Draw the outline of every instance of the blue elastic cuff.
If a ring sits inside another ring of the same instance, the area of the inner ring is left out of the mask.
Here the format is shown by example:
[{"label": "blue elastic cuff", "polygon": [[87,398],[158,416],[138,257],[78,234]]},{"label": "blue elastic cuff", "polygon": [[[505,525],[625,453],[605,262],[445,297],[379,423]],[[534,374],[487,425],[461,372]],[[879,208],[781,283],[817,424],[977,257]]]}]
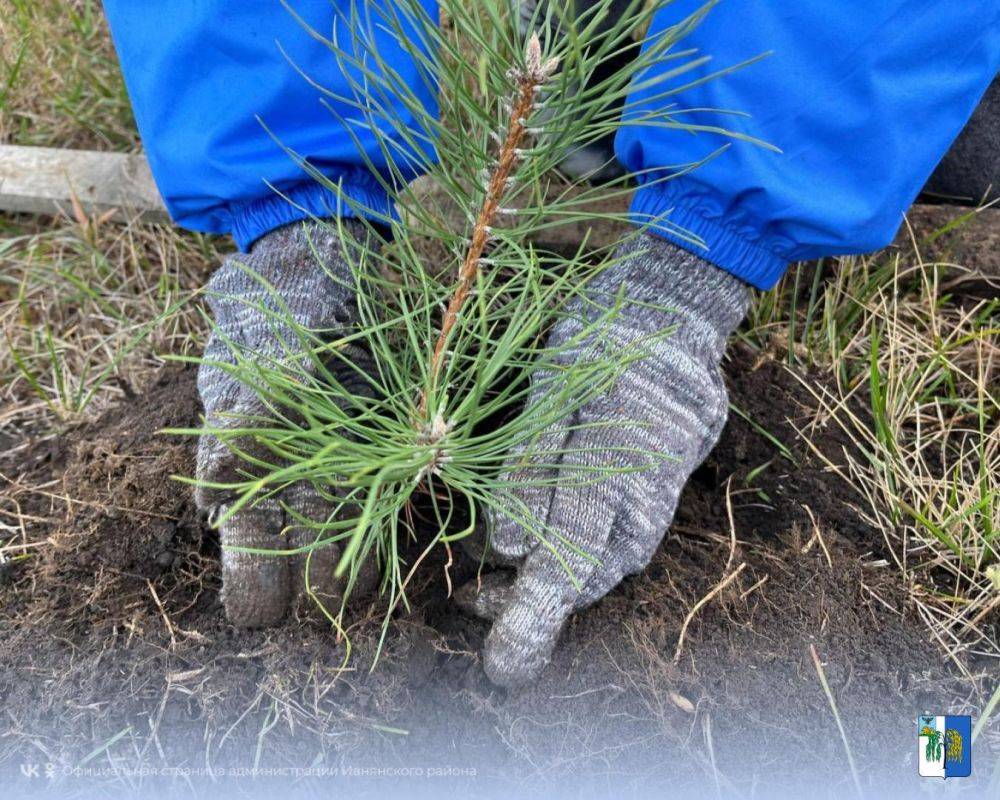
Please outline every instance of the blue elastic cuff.
[{"label": "blue elastic cuff", "polygon": [[[368,173],[355,169],[330,179],[340,183],[342,197],[311,178],[252,201],[230,206],[232,236],[241,251],[246,253],[256,240],[278,227],[308,218],[351,217],[360,215],[380,222],[398,218],[395,206],[382,185]],[[357,204],[356,209],[347,199]]]},{"label": "blue elastic cuff", "polygon": [[[666,239],[727,271],[759,289],[766,290],[772,288],[788,268],[790,260],[768,248],[744,225],[727,225],[724,217],[698,207],[702,204],[698,197],[685,191],[682,178],[640,186],[634,195],[630,209],[630,219],[637,225],[644,226],[652,233]],[[704,242],[705,248],[677,234],[679,228]]]}]

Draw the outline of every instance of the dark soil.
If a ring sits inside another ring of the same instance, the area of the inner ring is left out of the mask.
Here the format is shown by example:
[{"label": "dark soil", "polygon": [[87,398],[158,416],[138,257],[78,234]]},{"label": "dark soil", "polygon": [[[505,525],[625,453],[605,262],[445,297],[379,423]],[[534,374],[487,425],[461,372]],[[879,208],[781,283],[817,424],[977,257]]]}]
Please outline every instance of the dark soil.
[{"label": "dark soil", "polygon": [[977,211],[945,205],[913,205],[908,216],[909,226],[903,226],[896,240],[909,252],[908,244],[915,239],[924,261],[955,265],[961,265],[962,269],[950,271],[944,289],[960,303],[970,304],[997,298],[1000,294],[1000,207],[994,206]]},{"label": "dark soil", "polygon": [[[40,546],[31,558],[6,565],[0,575],[0,763],[0,785],[40,791],[47,763],[64,793],[85,795],[151,794],[154,787],[181,795],[266,791],[273,781],[327,797],[382,792],[397,782],[409,796],[450,791],[527,796],[716,796],[717,787],[740,796],[771,796],[809,784],[815,797],[854,794],[842,739],[810,651],[819,654],[865,787],[875,797],[916,788],[915,716],[960,711],[971,689],[954,677],[909,603],[895,568],[883,562],[881,535],[864,523],[845,484],[809,460],[788,420],[803,424],[811,419],[798,382],[777,363],[737,351],[728,369],[734,402],[791,449],[795,464],[741,417],[733,414],[719,446],[685,492],[674,526],[649,568],[572,621],[541,680],[510,695],[489,685],[477,659],[487,624],[465,615],[448,598],[441,564],[428,564],[411,594],[412,611],[398,616],[380,661],[369,671],[382,615],[376,603],[352,631],[353,657],[343,670],[344,647],[326,627],[304,618],[270,631],[243,631],[227,625],[220,604],[216,538],[195,514],[188,487],[170,479],[193,472],[193,442],[157,433],[164,427],[196,425],[199,409],[192,370],[169,368],[137,399],[56,438],[27,443],[0,456],[0,520]],[[246,770],[254,767],[327,769],[329,774],[298,779],[162,775],[166,767]],[[747,565],[736,582],[697,613],[688,630],[679,664],[673,658],[684,616],[723,577],[729,562]],[[828,453],[841,451],[835,432],[818,427],[813,440]],[[450,569],[455,584],[475,572],[464,561]],[[41,764],[41,778],[24,777],[21,764]],[[739,545],[732,551],[726,486]]]}]

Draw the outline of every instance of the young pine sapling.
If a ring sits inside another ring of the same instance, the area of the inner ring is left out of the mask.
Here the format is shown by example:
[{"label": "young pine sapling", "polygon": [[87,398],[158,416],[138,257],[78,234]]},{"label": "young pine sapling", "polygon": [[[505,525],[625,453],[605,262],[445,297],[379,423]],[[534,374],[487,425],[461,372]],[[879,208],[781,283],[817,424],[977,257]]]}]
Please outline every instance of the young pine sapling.
[{"label": "young pine sapling", "polygon": [[[658,4],[632,0],[623,14],[609,18],[610,0],[600,0],[575,17],[550,3],[537,4],[525,25],[509,0],[442,0],[440,20],[416,0],[352,5],[344,21],[355,37],[345,44],[306,29],[326,45],[353,86],[350,95],[328,95],[353,115],[341,121],[351,137],[374,136],[382,159],[366,164],[391,200],[391,208],[361,201],[294,152],[289,155],[334,195],[341,213],[364,220],[366,235],[349,242],[350,278],[362,324],[348,333],[306,329],[284,312],[279,298],[258,307],[259,313],[296,340],[282,359],[266,358],[234,348],[232,364],[216,363],[253,389],[269,413],[228,426],[184,433],[215,435],[245,460],[245,476],[223,487],[238,497],[216,523],[305,480],[336,510],[325,519],[309,519],[285,510],[316,536],[309,546],[263,551],[274,558],[335,547],[345,588],[341,607],[322,610],[339,629],[346,600],[364,567],[377,563],[390,612],[406,600],[405,587],[419,564],[432,549],[489,529],[482,517],[511,517],[548,548],[574,546],[530,514],[514,490],[554,482],[551,460],[560,454],[538,448],[539,438],[607,388],[667,330],[627,344],[612,341],[609,325],[626,301],[623,291],[599,308],[582,293],[591,280],[616,261],[611,246],[588,246],[589,229],[594,222],[625,221],[625,215],[603,210],[636,182],[662,182],[697,165],[680,165],[675,171],[622,176],[596,186],[558,173],[566,156],[609,135],[624,115],[627,123],[691,133],[709,129],[674,114],[669,98],[685,89],[686,76],[707,59],[675,48],[707,8],[652,38],[644,37]],[[418,66],[422,84],[410,85],[367,43],[373,30],[391,31],[400,50]],[[562,474],[559,480],[589,483],[635,468],[609,452],[599,466]],[[557,347],[546,345],[546,331],[575,305],[587,304],[575,337]],[[579,231],[580,245],[572,254],[549,252],[532,243],[559,225]],[[633,106],[626,99],[633,82],[646,88],[643,107]],[[366,391],[349,393],[338,376],[346,369]],[[422,173],[435,191],[412,191],[407,182]],[[513,451],[526,467],[511,473],[503,465]],[[632,451],[646,467],[667,455]],[[404,548],[419,539],[418,557],[405,564]],[[622,419],[598,424],[640,426],[648,421]],[[563,358],[584,344],[588,358]],[[431,519],[416,523],[417,507],[428,509]],[[629,65],[614,72],[600,67],[610,62]],[[647,69],[668,60],[670,69]],[[648,111],[652,89],[657,111]]]}]

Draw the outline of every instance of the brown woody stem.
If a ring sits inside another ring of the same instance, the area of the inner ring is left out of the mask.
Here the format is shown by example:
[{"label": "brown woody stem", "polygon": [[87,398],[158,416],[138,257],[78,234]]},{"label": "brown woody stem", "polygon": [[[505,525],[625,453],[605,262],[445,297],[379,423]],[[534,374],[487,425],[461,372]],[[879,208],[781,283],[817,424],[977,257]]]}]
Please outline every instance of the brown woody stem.
[{"label": "brown woody stem", "polygon": [[458,274],[458,282],[442,318],[441,327],[436,340],[430,365],[428,386],[421,395],[418,418],[425,421],[429,394],[436,387],[445,363],[446,348],[454,326],[475,282],[485,249],[491,237],[491,229],[496,220],[509,179],[519,158],[519,147],[527,132],[526,121],[531,114],[538,90],[556,68],[555,60],[542,64],[540,60],[540,47],[537,37],[533,37],[528,46],[525,70],[517,72],[517,87],[505,136],[500,146],[496,164],[487,181],[484,199],[476,218],[469,245]]}]

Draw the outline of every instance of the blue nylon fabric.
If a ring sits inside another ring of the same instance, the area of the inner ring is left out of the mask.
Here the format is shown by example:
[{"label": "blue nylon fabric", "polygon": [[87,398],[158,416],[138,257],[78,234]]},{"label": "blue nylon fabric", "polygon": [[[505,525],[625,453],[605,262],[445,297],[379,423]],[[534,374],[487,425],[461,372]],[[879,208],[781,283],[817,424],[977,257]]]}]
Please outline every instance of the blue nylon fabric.
[{"label": "blue nylon fabric", "polygon": [[[289,0],[293,14],[277,0],[177,0],[167,3],[138,3],[133,0],[105,0],[105,9],[148,160],[167,209],[177,224],[196,231],[232,234],[243,251],[267,231],[307,216],[352,215],[351,207],[338,203],[335,193],[318,184],[284,148],[288,148],[329,179],[340,184],[346,195],[384,216],[393,213],[384,188],[367,167],[362,151],[385,177],[385,160],[372,131],[357,123],[362,114],[347,103],[325,96],[302,75],[333,93],[351,98],[350,80],[329,47],[308,34],[302,23],[346,50],[354,48],[349,22],[352,5],[370,20],[361,26],[370,38],[356,46],[359,52],[373,45],[408,85],[422,92],[426,107],[436,109],[433,91],[411,59],[404,56],[393,35],[384,29],[378,13],[390,5],[390,0]],[[429,157],[429,147],[418,152],[402,143],[395,155],[410,154],[406,178],[414,177]],[[412,114],[397,106],[399,120],[413,128]],[[421,0],[422,7],[436,20],[435,0]],[[345,131],[342,120],[350,121],[357,142]]]},{"label": "blue nylon fabric", "polygon": [[[763,61],[665,100],[649,100],[660,88],[633,91],[631,114],[672,103],[687,121],[720,126],[762,139],[782,149],[780,154],[741,140],[691,173],[661,182],[672,166],[700,161],[729,140],[719,135],[623,125],[616,139],[617,156],[631,171],[649,171],[632,204],[633,219],[759,287],[772,287],[791,261],[874,250],[890,241],[910,203],[967,119],[1000,66],[1000,5],[994,0],[887,0],[856,2],[722,0],[678,47],[694,47],[713,58],[711,64],[666,85],[679,86],[692,78],[770,51]],[[187,0],[158,4],[104,0],[138,125],[157,184],[176,223],[194,230],[232,234],[242,249],[274,227],[311,215],[350,214],[275,142],[275,138],[378,214],[392,214],[385,190],[367,168],[363,152],[382,173],[386,164],[372,132],[354,123],[355,142],[335,115],[320,103],[321,95],[288,62],[333,92],[350,94],[349,83],[329,48],[310,36],[278,0]],[[344,45],[352,39],[345,18],[352,0],[291,0],[294,11],[319,33]],[[386,32],[371,25],[373,44],[410,86],[423,86],[423,77]],[[700,8],[700,0],[677,0],[659,11],[651,31],[654,35]],[[666,219],[703,240],[704,248],[683,239],[659,221]],[[416,152],[407,177],[415,176],[430,155]],[[341,117],[358,117],[357,112],[328,98]],[[742,118],[697,109],[731,109],[751,114]],[[356,6],[378,9],[392,0],[369,0]],[[422,99],[433,110],[435,93],[427,86]],[[436,15],[434,0],[421,0],[428,14]],[[412,125],[410,115],[401,106],[395,112]]]},{"label": "blue nylon fabric", "polygon": [[[672,104],[682,120],[723,127],[761,139],[781,149],[780,154],[736,140],[721,155],[680,177],[662,181],[662,169],[703,160],[727,141],[721,135],[622,125],[616,138],[616,153],[629,171],[651,171],[631,204],[633,219],[764,290],[774,285],[792,261],[874,251],[891,241],[911,203],[970,115],[1000,67],[1000,4],[993,0],[971,0],[958,4],[935,0],[879,0],[872,2],[722,0],[677,49],[696,48],[712,62],[665,85],[675,86],[770,51],[766,58],[738,71],[662,100],[648,100],[664,86],[633,92],[625,118]],[[701,7],[697,0],[679,0],[659,11],[649,32],[654,36]],[[658,222],[665,219],[703,239],[704,251]],[[749,119],[693,109],[725,109],[750,113]]]}]

